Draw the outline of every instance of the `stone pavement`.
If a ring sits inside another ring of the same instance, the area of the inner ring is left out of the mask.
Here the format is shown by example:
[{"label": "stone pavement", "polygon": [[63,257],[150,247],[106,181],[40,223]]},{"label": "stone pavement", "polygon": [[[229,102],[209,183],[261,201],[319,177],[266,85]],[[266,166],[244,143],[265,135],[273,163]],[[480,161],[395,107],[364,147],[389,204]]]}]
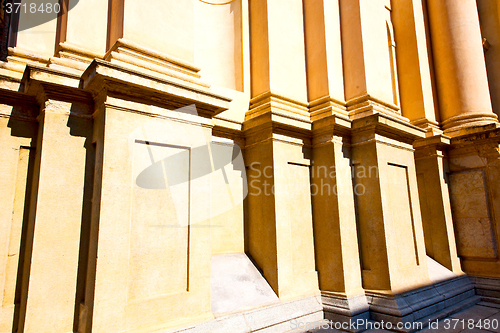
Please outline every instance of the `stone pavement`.
[{"label": "stone pavement", "polygon": [[[426,327],[418,333],[435,333],[444,332],[448,333],[469,332],[493,332],[500,333],[500,304],[485,302],[479,302],[477,305],[456,313],[444,319],[440,319],[437,323],[433,320],[432,327]],[[343,332],[332,328],[328,329],[316,329],[307,331],[311,333],[330,333]],[[364,333],[381,332],[392,332],[388,330],[376,329],[365,330]]]}]

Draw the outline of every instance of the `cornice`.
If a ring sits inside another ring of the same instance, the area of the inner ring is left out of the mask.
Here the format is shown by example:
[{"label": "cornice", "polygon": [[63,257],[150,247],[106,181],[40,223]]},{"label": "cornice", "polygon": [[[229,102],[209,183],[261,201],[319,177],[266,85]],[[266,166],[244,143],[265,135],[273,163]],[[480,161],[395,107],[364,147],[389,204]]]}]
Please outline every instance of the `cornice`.
[{"label": "cornice", "polygon": [[173,78],[162,77],[158,77],[142,73],[136,70],[128,68],[101,60],[95,59],[89,66],[82,75],[80,86],[101,103],[104,102],[99,96],[104,94],[149,105],[153,105],[169,109],[184,107],[190,105],[195,105],[200,116],[210,118],[228,109],[230,98],[213,93],[209,88]]},{"label": "cornice", "polygon": [[77,102],[86,104],[92,107],[93,103],[92,96],[88,93],[79,88],[80,83],[80,79],[79,75],[51,68],[31,64],[26,66],[21,83],[24,91],[28,95],[33,96],[37,101],[39,105],[44,105],[45,101],[50,99],[67,102]]},{"label": "cornice", "polygon": [[381,113],[376,113],[374,114],[353,120],[352,127],[353,143],[359,143],[359,141],[365,140],[362,134],[371,133],[376,134],[408,144],[413,144],[415,140],[421,139],[425,138],[425,130],[411,124],[395,117]]}]

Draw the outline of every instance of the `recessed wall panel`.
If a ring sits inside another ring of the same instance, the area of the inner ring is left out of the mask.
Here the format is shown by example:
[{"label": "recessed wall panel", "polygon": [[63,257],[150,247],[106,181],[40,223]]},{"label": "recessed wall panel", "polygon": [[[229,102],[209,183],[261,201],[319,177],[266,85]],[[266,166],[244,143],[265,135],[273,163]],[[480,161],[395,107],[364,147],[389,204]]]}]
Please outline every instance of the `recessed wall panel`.
[{"label": "recessed wall panel", "polygon": [[390,210],[392,214],[394,231],[398,241],[397,247],[398,265],[402,268],[409,268],[418,263],[415,241],[414,225],[410,195],[408,183],[407,167],[393,164],[388,164],[388,174],[389,190],[387,191]]},{"label": "recessed wall panel", "polygon": [[190,190],[190,149],[183,147],[145,142],[136,142],[134,147],[132,189],[132,208],[130,254],[130,284],[129,295],[131,299],[138,299],[156,297],[173,293],[188,291],[189,232]]}]

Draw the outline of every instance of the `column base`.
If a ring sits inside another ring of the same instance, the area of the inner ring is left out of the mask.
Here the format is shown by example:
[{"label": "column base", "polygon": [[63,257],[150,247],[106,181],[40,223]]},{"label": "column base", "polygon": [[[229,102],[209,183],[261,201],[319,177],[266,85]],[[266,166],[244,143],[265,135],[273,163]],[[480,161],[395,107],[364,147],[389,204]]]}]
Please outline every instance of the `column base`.
[{"label": "column base", "polygon": [[369,306],[365,294],[348,297],[344,294],[340,293],[327,292],[321,291],[321,297],[323,305],[324,317],[328,320],[334,322],[355,322],[360,319],[364,321],[370,320]]},{"label": "column base", "polygon": [[[378,321],[391,322],[394,326],[400,323],[409,323],[422,322],[423,328],[431,321],[438,319],[444,318],[452,314],[469,307],[479,302],[481,298],[475,295],[474,286],[468,276],[459,277],[414,290],[397,295],[390,295],[374,292],[367,292],[366,294],[370,308],[371,318]],[[401,331],[411,332],[415,331],[414,329],[403,330]]]},{"label": "column base", "polygon": [[95,59],[102,59],[103,55],[95,53],[69,43],[65,42],[59,44],[57,53],[55,57],[51,57],[49,62],[48,67],[80,75],[84,72],[90,63]]},{"label": "column base", "polygon": [[410,121],[401,115],[401,111],[399,107],[393,104],[385,102],[367,94],[348,100],[346,103],[346,109],[349,115],[349,118],[352,120],[358,119],[380,113],[407,123]]},{"label": "column base", "polygon": [[442,126],[445,135],[453,137],[469,134],[485,130],[483,127],[486,125],[496,125],[498,128],[498,116],[490,112],[472,112],[452,117],[443,121]]},{"label": "column base", "polygon": [[315,122],[323,118],[333,115],[342,115],[347,118],[349,115],[347,111],[345,106],[345,102],[337,100],[329,96],[325,96],[314,101],[310,102],[309,108],[310,112],[311,121]]},{"label": "column base", "polygon": [[470,128],[471,132],[463,135],[452,138],[450,146],[447,150],[449,165],[448,183],[453,221],[456,238],[457,253],[461,260],[461,266],[464,272],[472,276],[482,276],[500,279],[500,264],[498,244],[498,232],[500,228],[500,215],[498,198],[500,194],[500,132],[499,123],[494,123],[486,126]]}]

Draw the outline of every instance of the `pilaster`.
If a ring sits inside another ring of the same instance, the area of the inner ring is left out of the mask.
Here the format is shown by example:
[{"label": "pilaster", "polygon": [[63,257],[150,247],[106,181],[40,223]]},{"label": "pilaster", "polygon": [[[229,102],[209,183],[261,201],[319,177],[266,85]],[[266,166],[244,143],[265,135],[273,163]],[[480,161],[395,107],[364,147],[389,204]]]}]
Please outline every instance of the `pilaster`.
[{"label": "pilaster", "polygon": [[313,164],[311,168],[311,184],[313,211],[316,264],[319,276],[319,282],[326,319],[343,322],[369,318],[368,306],[362,286],[360,259],[353,186],[353,171],[351,167],[351,141],[350,137],[351,123],[348,119],[333,115],[313,122]]},{"label": "pilaster", "polygon": [[245,160],[249,185],[247,222],[246,223],[247,251],[262,270],[265,278],[282,301],[319,294],[317,274],[314,263],[314,246],[311,204],[310,172],[311,164],[311,126],[306,106],[296,101],[267,93],[257,97],[251,101],[251,108],[243,125],[243,129],[246,137]]},{"label": "pilaster", "polygon": [[107,50],[111,49],[114,44],[120,39],[124,39],[139,44],[143,47],[153,49],[158,52],[188,62],[194,62],[194,0],[188,0],[181,3],[175,0],[156,0],[149,2],[147,6],[140,0],[119,0],[112,1],[109,8],[110,12],[110,21],[108,24],[108,33]]},{"label": "pilaster", "polygon": [[[39,124],[29,218],[27,228],[21,297],[19,330],[25,332],[35,332],[72,331],[77,320],[75,316],[75,304],[82,295],[82,271],[86,257],[86,238],[89,219],[90,190],[93,167],[93,149],[91,142],[92,121],[90,116],[92,101],[89,95],[74,89],[78,86],[79,78],[60,72],[41,67],[27,66],[23,83],[27,94],[35,96],[41,106],[38,118]],[[58,81],[60,85],[56,88],[51,84]]]},{"label": "pilaster", "polygon": [[335,2],[319,0],[308,0],[303,3],[304,9],[304,23],[306,51],[306,61],[308,98],[310,105],[311,120],[314,121],[333,114],[338,114],[347,115],[345,104],[342,53],[340,11],[339,2]]},{"label": "pilaster", "polygon": [[449,172],[447,160],[444,155],[450,143],[450,138],[442,135],[418,140],[414,143],[418,186],[426,250],[427,255],[428,255],[457,275],[463,274],[461,268],[456,248],[456,242],[449,196],[448,177]]},{"label": "pilaster", "polygon": [[423,234],[418,195],[415,165],[411,143],[416,139],[424,137],[423,130],[384,115],[377,114],[353,121],[352,160],[356,208],[361,248],[362,275],[364,288],[395,294],[431,283],[428,277]]},{"label": "pilaster", "polygon": [[306,54],[304,42],[304,10],[302,1],[296,0],[258,0],[250,2],[250,25],[251,47],[250,52],[251,58],[252,98],[271,92],[272,94],[295,100],[300,104],[307,103],[308,99],[306,72]]},{"label": "pilaster", "polygon": [[395,30],[394,34],[396,46],[395,51],[398,67],[398,75],[401,99],[401,105],[402,115],[409,119],[411,123],[426,130],[428,136],[441,133],[437,120],[437,110],[434,104],[435,98],[433,91],[433,86],[431,70],[432,64],[432,57],[427,43],[429,37],[425,25],[425,9],[421,0],[393,0],[392,5],[392,20]]},{"label": "pilaster", "polygon": [[204,86],[180,84],[173,79],[160,79],[108,62],[95,60],[82,75],[82,88],[93,96],[95,102],[93,139],[96,149],[96,165],[92,206],[91,241],[85,301],[81,308],[80,332],[136,331],[142,329],[152,330],[169,329],[207,320],[213,319],[210,307],[210,261],[212,252],[210,239],[211,165],[208,146],[211,141],[212,126],[211,117],[227,109],[230,99],[215,94]]},{"label": "pilaster", "polygon": [[28,10],[23,10],[20,8],[19,13],[18,32],[16,37],[15,46],[21,50],[26,50],[29,54],[46,58],[53,56],[57,31],[57,18],[58,14],[54,11],[51,13],[46,12],[43,16],[45,22],[41,24],[35,25],[37,23],[41,23],[36,16],[38,12],[34,13]]},{"label": "pilaster", "polygon": [[498,202],[500,196],[498,180],[500,176],[500,156],[499,152],[500,132],[493,123],[492,125],[482,127],[481,131],[453,138],[448,152],[449,160],[449,179],[450,197],[456,236],[458,254],[462,262],[462,267],[465,272],[473,276],[478,276],[498,278],[500,270],[500,254],[498,248],[500,229],[500,208]]},{"label": "pilaster", "polygon": [[340,0],[340,9],[344,79],[345,85],[345,95],[348,111],[350,105],[357,104],[359,99],[364,99],[368,96],[370,100],[378,101],[386,107],[380,108],[380,112],[396,116],[401,114],[399,110],[399,88],[395,49],[396,49],[391,13],[391,1],[383,0]]},{"label": "pilaster", "polygon": [[[13,46],[8,48],[8,53],[7,62],[0,62],[0,73],[15,78],[21,79],[25,68],[26,64],[45,65],[49,63],[49,59],[54,53],[57,25],[57,18],[58,14],[54,11],[41,14],[37,12],[30,12],[28,5],[28,10],[25,8],[19,8],[19,13],[16,20],[11,22],[11,27],[15,26],[17,33],[11,35],[9,43]],[[47,20],[42,23],[38,19]],[[38,13],[41,16],[37,17]]]}]

